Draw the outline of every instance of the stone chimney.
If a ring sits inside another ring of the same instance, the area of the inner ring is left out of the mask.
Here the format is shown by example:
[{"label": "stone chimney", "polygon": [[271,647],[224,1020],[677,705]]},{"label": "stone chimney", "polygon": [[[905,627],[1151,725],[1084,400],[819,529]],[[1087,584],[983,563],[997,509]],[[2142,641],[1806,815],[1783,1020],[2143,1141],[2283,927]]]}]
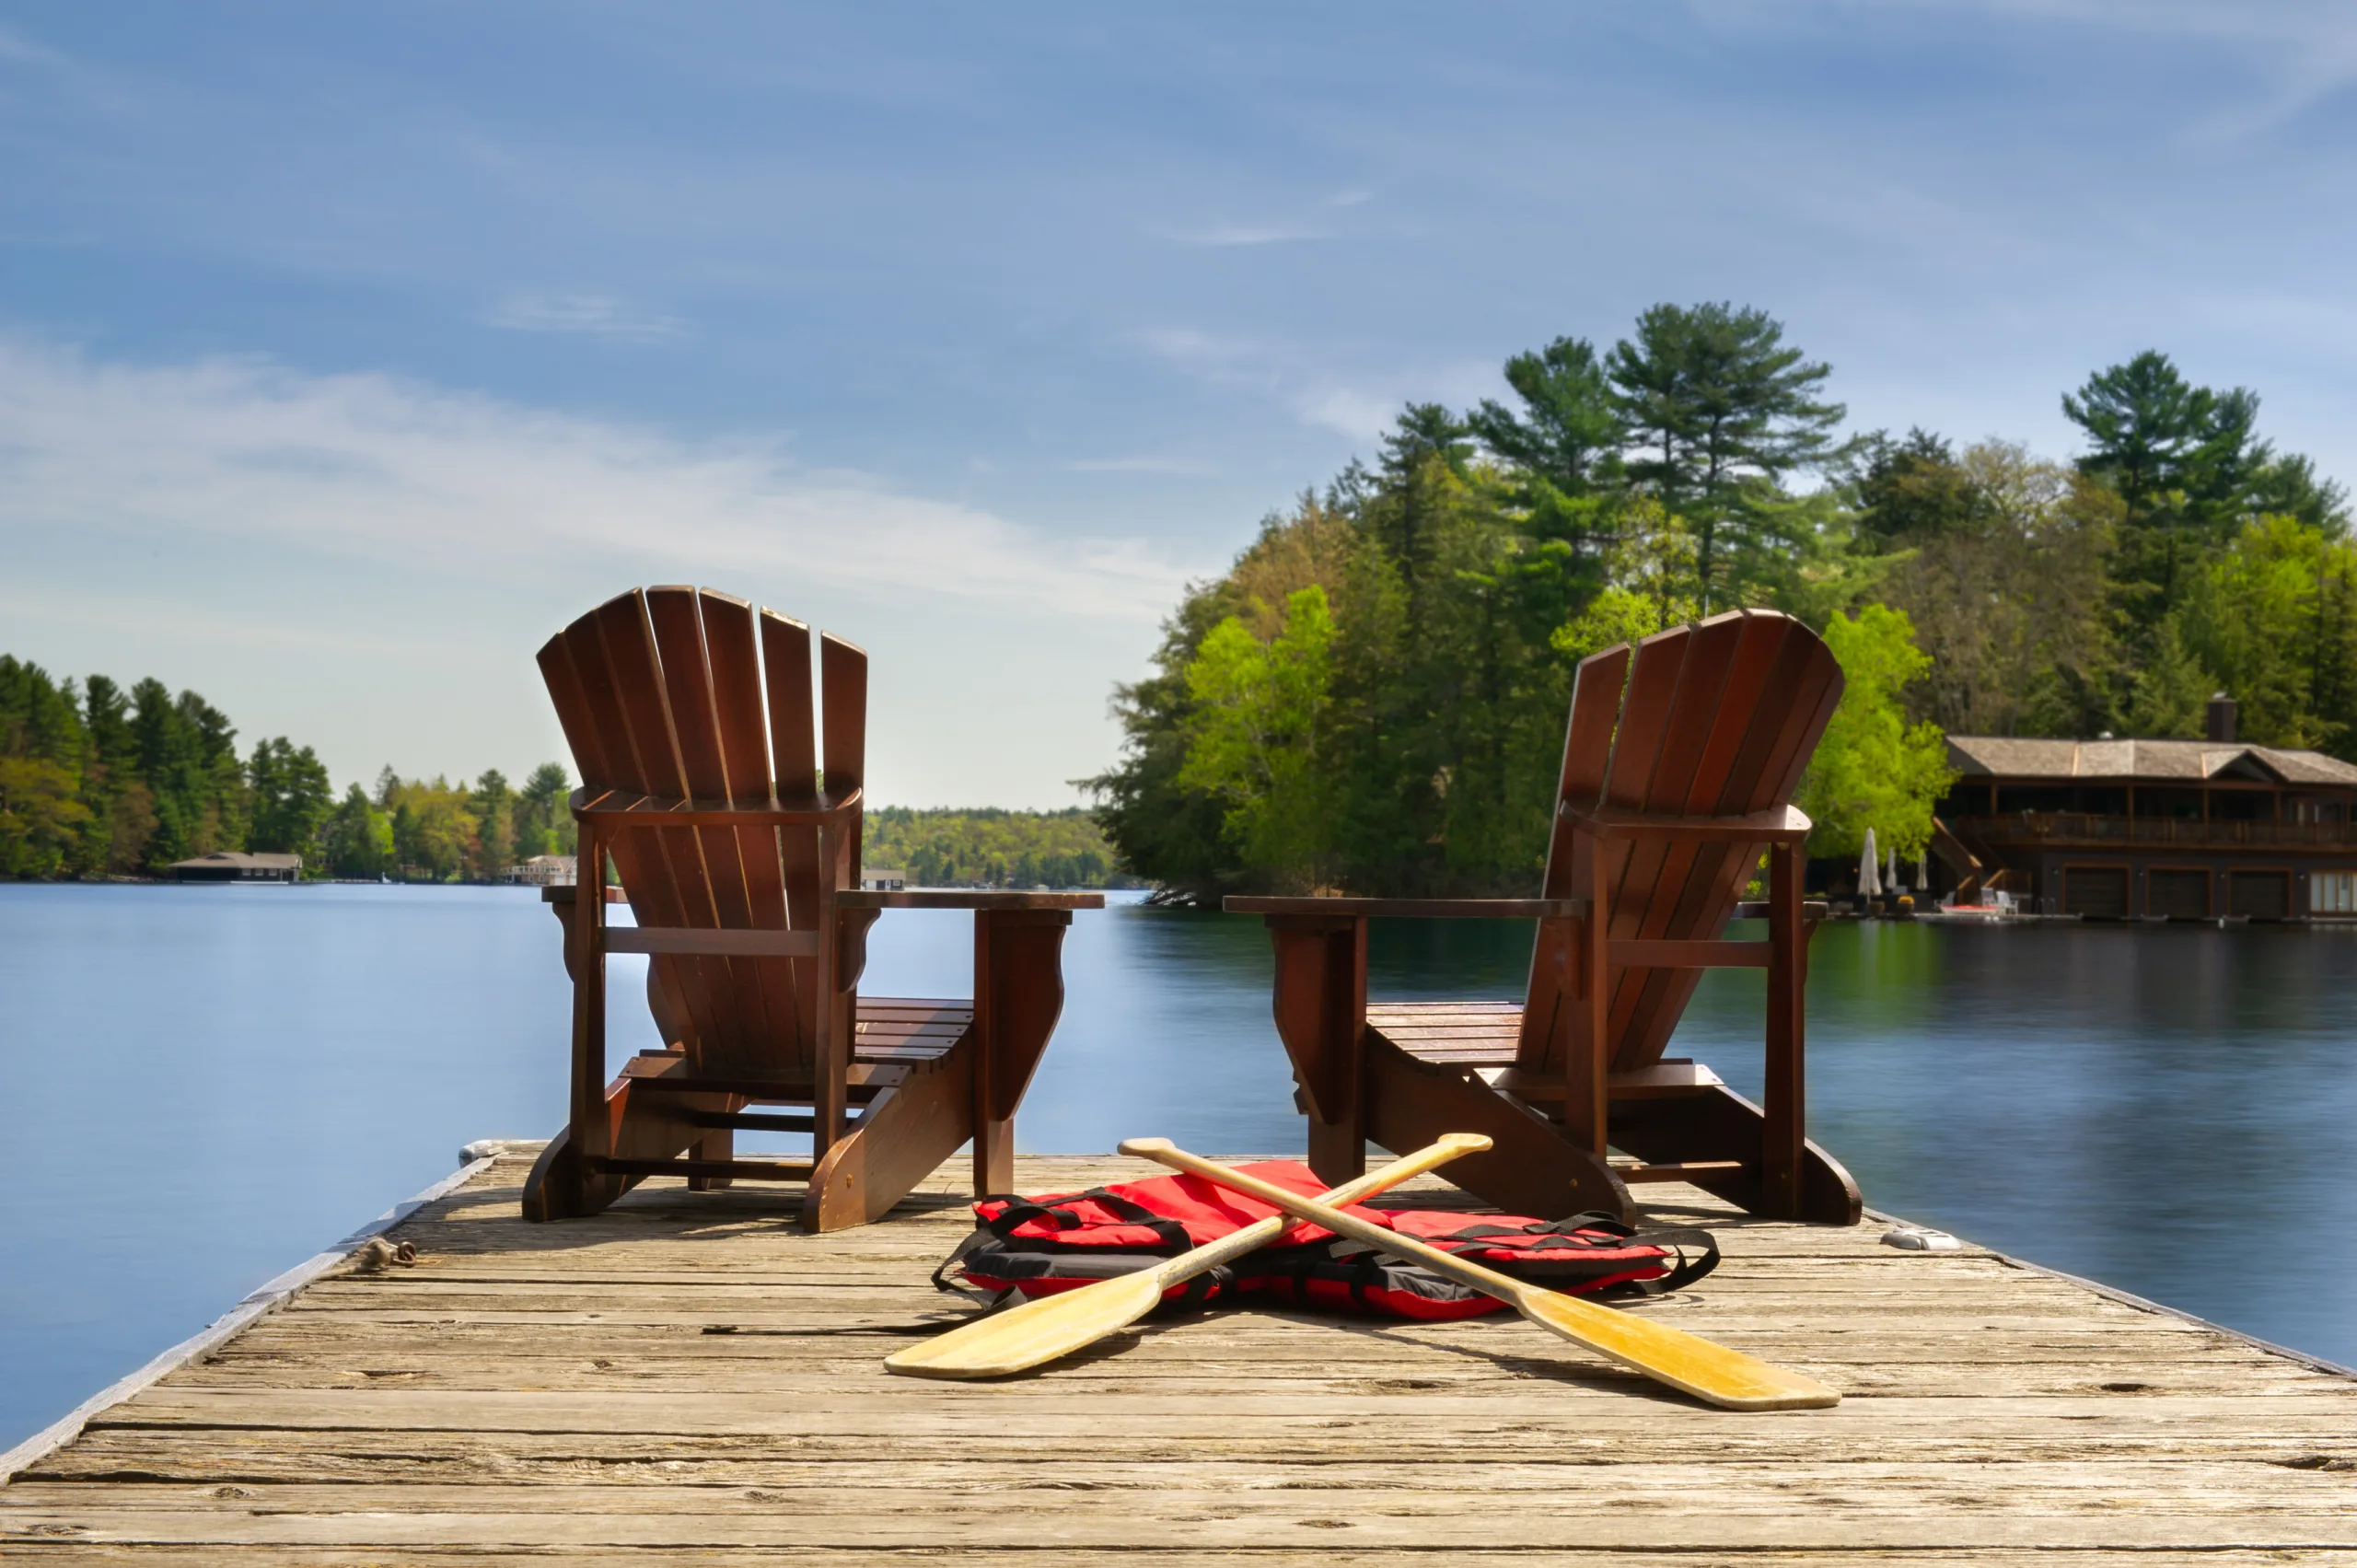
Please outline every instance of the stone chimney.
[{"label": "stone chimney", "polygon": [[2211,743],[2230,744],[2235,740],[2237,706],[2235,701],[2222,691],[2213,694],[2207,705],[2205,739]]}]

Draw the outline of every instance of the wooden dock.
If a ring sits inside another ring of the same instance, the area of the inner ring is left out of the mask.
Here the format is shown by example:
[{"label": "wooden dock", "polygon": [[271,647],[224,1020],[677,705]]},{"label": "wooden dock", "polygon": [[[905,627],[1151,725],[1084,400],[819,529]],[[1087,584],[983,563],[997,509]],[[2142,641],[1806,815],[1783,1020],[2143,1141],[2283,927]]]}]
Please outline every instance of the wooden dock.
[{"label": "wooden dock", "polygon": [[[0,1489],[0,1556],[109,1562],[472,1563],[535,1554],[587,1563],[749,1561],[1352,1564],[1592,1561],[1631,1567],[1731,1562],[2357,1563],[2357,1380],[1984,1252],[1907,1253],[1878,1244],[1883,1224],[1837,1230],[1748,1220],[1685,1187],[1646,1193],[1666,1218],[1716,1227],[1728,1260],[1690,1293],[1642,1309],[1828,1380],[1848,1396],[1835,1410],[1747,1416],[1698,1407],[1505,1318],[1424,1327],[1247,1310],[1151,1323],[1079,1360],[998,1387],[892,1378],[880,1358],[965,1309],[925,1280],[969,1225],[953,1163],[883,1225],[819,1237],[795,1228],[791,1188],[701,1194],[643,1189],[598,1218],[531,1227],[516,1217],[525,1159],[506,1156],[397,1230],[422,1253],[417,1267],[325,1277],[204,1357],[109,1411]],[[1149,1172],[1110,1157],[1021,1160],[1024,1191],[1065,1190]]]}]

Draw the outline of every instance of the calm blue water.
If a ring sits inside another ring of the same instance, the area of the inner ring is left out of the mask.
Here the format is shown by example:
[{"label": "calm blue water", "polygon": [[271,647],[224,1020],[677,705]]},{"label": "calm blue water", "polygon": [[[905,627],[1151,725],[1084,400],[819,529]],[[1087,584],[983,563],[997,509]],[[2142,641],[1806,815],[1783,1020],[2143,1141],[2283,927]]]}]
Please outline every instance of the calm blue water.
[{"label": "calm blue water", "polygon": [[[250,1288],[453,1168],[457,1146],[477,1137],[544,1135],[561,1121],[568,1005],[554,923],[528,889],[331,887],[239,889],[0,886],[0,1447],[210,1320]],[[1818,934],[1810,985],[1812,1134],[1849,1163],[1872,1204],[2345,1362],[2357,1362],[2357,1208],[2339,1200],[2357,1172],[2357,930],[2056,927],[2003,931],[1846,923]],[[1206,1151],[1292,1150],[1302,1139],[1269,1015],[1267,942],[1257,920],[1129,907],[1077,916],[1067,947],[1068,1009],[1018,1124],[1026,1151],[1101,1152],[1127,1134],[1163,1133]],[[1522,983],[1527,930],[1435,923],[1377,926],[1372,947],[1379,995],[1511,996]],[[866,987],[878,993],[964,994],[971,952],[967,916],[892,912],[877,925]],[[1760,974],[1718,971],[1690,1008],[1678,1045],[1756,1093]],[[651,1043],[627,960],[617,960],[615,1055]]]}]

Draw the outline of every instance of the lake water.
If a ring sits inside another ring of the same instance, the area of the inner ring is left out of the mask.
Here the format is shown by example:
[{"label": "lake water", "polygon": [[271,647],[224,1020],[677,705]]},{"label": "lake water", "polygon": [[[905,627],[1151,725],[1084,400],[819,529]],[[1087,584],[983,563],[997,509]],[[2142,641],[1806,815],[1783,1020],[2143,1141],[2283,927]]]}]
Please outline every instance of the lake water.
[{"label": "lake water", "polygon": [[[453,1169],[458,1146],[478,1137],[545,1135],[562,1121],[569,1001],[553,922],[529,889],[326,887],[287,888],[0,887],[0,1448],[213,1318],[250,1289]],[[1816,937],[1810,988],[1811,1134],[1846,1161],[1872,1204],[2341,1362],[2357,1362],[2357,1209],[2342,1198],[2357,1170],[2357,929],[2084,927],[1998,930],[1843,923]],[[1269,1012],[1270,951],[1259,920],[1122,906],[1077,916],[1066,947],[1067,1011],[1017,1123],[1025,1152],[1104,1152],[1123,1136],[1159,1133],[1208,1152],[1297,1151],[1303,1139]],[[1422,922],[1377,924],[1370,948],[1378,995],[1511,997],[1524,980],[1528,928]],[[968,916],[893,912],[876,926],[866,987],[877,993],[965,994],[970,954]],[[1678,1047],[1757,1095],[1760,974],[1731,970],[1709,976],[1678,1036]],[[615,1055],[652,1043],[630,959],[615,959]]]}]

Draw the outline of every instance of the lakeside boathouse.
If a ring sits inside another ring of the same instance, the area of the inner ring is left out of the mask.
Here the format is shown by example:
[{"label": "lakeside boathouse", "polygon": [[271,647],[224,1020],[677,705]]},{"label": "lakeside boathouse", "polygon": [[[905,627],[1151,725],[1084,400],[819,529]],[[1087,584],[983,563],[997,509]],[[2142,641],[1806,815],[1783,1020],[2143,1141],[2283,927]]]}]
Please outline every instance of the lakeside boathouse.
[{"label": "lakeside boathouse", "polygon": [[2222,696],[2212,701],[2205,739],[2043,739],[1950,736],[1949,763],[1961,775],[1936,812],[1952,862],[1959,846],[1996,885],[2030,898],[2044,912],[2099,918],[2357,919],[2357,767],[2318,752],[2237,743],[2234,702]]},{"label": "lakeside boathouse", "polygon": [[261,882],[293,884],[300,880],[302,861],[298,854],[222,851],[174,863],[166,869],[170,879],[181,882]]}]

